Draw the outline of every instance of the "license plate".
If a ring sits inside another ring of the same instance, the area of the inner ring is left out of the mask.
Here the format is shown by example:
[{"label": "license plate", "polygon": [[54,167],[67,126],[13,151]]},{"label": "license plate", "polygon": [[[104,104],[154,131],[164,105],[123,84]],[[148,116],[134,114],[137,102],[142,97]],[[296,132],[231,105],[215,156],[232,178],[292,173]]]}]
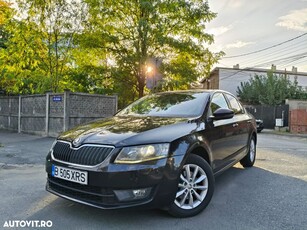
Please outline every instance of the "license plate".
[{"label": "license plate", "polygon": [[54,165],[52,165],[52,176],[58,178],[77,183],[87,185],[88,181],[88,172],[62,167]]}]

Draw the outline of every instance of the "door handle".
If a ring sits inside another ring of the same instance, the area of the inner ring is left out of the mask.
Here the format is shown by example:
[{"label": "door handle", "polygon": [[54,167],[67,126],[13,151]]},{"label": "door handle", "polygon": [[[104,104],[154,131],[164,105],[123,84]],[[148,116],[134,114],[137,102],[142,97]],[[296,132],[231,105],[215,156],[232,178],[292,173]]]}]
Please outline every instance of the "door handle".
[{"label": "door handle", "polygon": [[231,126],[236,127],[238,126],[238,123],[235,123]]}]

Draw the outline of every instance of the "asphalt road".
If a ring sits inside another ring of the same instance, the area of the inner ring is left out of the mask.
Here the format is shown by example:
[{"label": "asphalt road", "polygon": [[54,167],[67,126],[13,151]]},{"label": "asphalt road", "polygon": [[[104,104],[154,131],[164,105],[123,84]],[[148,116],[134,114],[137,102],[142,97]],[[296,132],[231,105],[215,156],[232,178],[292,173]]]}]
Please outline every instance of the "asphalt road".
[{"label": "asphalt road", "polygon": [[126,210],[120,210],[106,211],[74,203],[55,196],[46,192],[44,188],[46,179],[46,175],[44,171],[44,162],[46,154],[54,139],[35,136],[10,133],[0,131],[0,229],[8,220],[52,220],[52,229],[180,229],[245,229],[307,229],[307,138],[293,137],[275,135],[265,132],[258,135],[257,158],[255,166],[249,169],[244,169],[238,164],[220,176],[216,178],[216,189],[211,202],[205,211],[195,217],[183,219],[178,219],[171,217],[165,212],[157,210],[136,211]]}]

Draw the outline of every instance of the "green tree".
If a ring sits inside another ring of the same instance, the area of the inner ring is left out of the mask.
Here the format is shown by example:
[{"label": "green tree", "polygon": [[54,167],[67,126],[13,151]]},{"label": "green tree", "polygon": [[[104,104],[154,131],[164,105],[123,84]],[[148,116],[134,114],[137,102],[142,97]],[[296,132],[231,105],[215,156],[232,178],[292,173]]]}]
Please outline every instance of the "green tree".
[{"label": "green tree", "polygon": [[9,92],[20,93],[40,93],[49,90],[56,92],[64,90],[60,82],[67,74],[71,68],[74,68],[74,61],[72,58],[72,50],[75,48],[74,39],[77,34],[81,32],[81,24],[85,17],[86,11],[84,3],[76,1],[54,0],[42,1],[34,0],[17,1],[18,7],[18,11],[12,19],[7,23],[6,28],[9,34],[9,38],[6,44],[7,49],[0,54],[3,61],[2,66],[7,84],[6,87]]},{"label": "green tree", "polygon": [[8,35],[4,28],[6,22],[10,16],[12,11],[9,4],[7,2],[0,0],[0,49],[3,48],[5,48],[5,44],[4,44],[7,40]]},{"label": "green tree", "polygon": [[8,16],[9,10],[10,12],[10,4],[8,2],[1,0],[0,1],[0,25],[3,25],[6,21]]},{"label": "green tree", "polygon": [[1,92],[6,89],[5,88],[4,86],[6,83],[4,76],[3,59],[1,53],[2,55],[3,50],[6,49],[6,43],[8,39],[8,33],[6,29],[6,25],[7,21],[12,17],[13,10],[10,8],[10,4],[5,1],[0,0],[0,88]]},{"label": "green tree", "polygon": [[85,47],[89,47],[101,50],[102,53],[107,53],[106,60],[111,60],[112,64],[106,70],[114,81],[116,85],[116,91],[120,93],[122,89],[130,91],[130,95],[134,95],[138,97],[142,97],[146,88],[147,69],[151,59],[157,58],[163,62],[159,70],[154,66],[156,72],[160,72],[164,77],[161,88],[170,89],[186,88],[189,83],[196,81],[198,77],[204,76],[223,53],[214,54],[208,50],[207,45],[213,43],[213,36],[206,33],[206,29],[205,24],[213,19],[217,15],[210,11],[207,1],[197,0],[188,1],[184,0],[110,0],[101,1],[93,0],[87,0],[89,12],[89,19],[84,31],[85,36],[84,43]]},{"label": "green tree", "polygon": [[[155,90],[171,90],[188,88],[190,84],[208,73],[213,65],[223,53],[211,53],[207,47],[213,42],[213,36],[206,33],[206,24],[217,15],[210,11],[207,1],[197,0],[118,0],[71,0],[15,0],[19,8],[5,24],[5,30],[8,35],[4,44],[6,48],[0,49],[1,87],[12,93],[41,93],[47,90],[58,92],[66,88],[76,91],[110,94],[116,92],[119,96],[119,108],[146,93],[146,78],[155,77],[159,74],[163,76],[163,80],[159,82]],[[151,60],[159,60],[159,66],[152,65]],[[155,71],[149,75],[149,66]]]},{"label": "green tree", "polygon": [[269,71],[266,76],[262,75],[256,75],[247,82],[241,82],[240,88],[238,86],[237,93],[238,95],[243,102],[251,104],[278,105],[284,103],[285,99],[307,99],[307,94],[299,85],[296,78],[293,83],[288,76],[284,75],[277,75]]}]

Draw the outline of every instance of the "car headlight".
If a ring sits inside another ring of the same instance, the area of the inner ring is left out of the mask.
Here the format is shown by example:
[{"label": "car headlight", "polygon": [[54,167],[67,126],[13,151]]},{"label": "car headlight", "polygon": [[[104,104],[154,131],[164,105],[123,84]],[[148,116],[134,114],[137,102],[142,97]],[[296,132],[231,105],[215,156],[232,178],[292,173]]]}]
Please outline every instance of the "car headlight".
[{"label": "car headlight", "polygon": [[144,145],[140,146],[124,147],[116,158],[115,163],[131,164],[136,163],[164,158],[165,157],[167,157],[169,149],[169,144],[163,143],[165,144],[160,144]]}]

